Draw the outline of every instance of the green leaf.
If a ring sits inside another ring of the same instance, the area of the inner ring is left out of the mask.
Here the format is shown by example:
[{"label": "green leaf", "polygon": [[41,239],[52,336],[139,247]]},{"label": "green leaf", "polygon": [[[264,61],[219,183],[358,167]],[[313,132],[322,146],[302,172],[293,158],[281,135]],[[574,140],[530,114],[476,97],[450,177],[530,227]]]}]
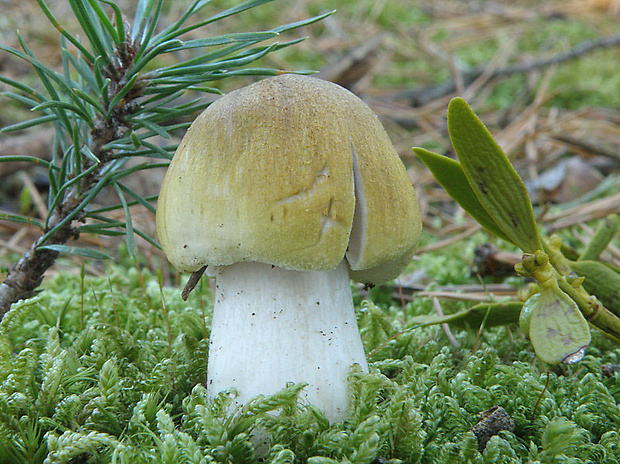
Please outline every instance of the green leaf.
[{"label": "green leaf", "polygon": [[67,49],[67,42],[65,37],[61,35],[61,56],[63,72],[64,79],[67,81],[71,80],[70,74],[69,63],[69,53]]},{"label": "green leaf", "polygon": [[525,186],[501,148],[497,144],[490,133],[462,98],[455,98],[449,103],[448,116],[448,127],[452,143],[470,185],[483,207],[509,239],[526,253],[532,253],[543,248],[538,232],[531,202]]},{"label": "green leaf", "polygon": [[50,207],[52,200],[56,195],[58,191],[58,184],[57,173],[53,170],[58,168],[51,163],[50,163],[47,172],[49,182],[48,199],[48,211],[53,210]]},{"label": "green leaf", "polygon": [[52,244],[48,245],[43,245],[36,248],[39,249],[43,249],[53,251],[60,253],[69,254],[104,260],[105,259],[112,259],[111,256],[99,251],[80,247],[76,247],[58,244]]},{"label": "green leaf", "polygon": [[609,310],[616,315],[620,317],[620,273],[601,261],[581,260],[570,263],[570,268],[579,276],[584,277],[583,288],[590,294],[596,296],[599,301]]},{"label": "green leaf", "polygon": [[[74,184],[78,182],[83,178],[87,176],[93,172],[98,166],[94,165],[81,172],[65,182],[64,180],[66,176],[61,175],[59,181],[60,179],[62,185],[57,187],[57,191],[55,196],[51,197],[49,211],[54,210],[59,203],[63,198],[65,191]],[[65,156],[64,160],[68,160],[70,158]]]},{"label": "green leaf", "polygon": [[110,101],[108,92],[111,82],[110,78],[106,78],[103,84],[100,88],[100,95],[101,101],[106,109],[110,106]]},{"label": "green leaf", "polygon": [[336,10],[332,10],[328,12],[323,14],[322,14],[306,19],[287,24],[272,29],[276,32],[280,33],[288,31],[294,29],[306,26],[320,21],[330,16],[336,12]]},{"label": "green leaf", "polygon": [[156,134],[166,139],[170,139],[171,135],[167,132],[166,128],[160,126],[146,119],[142,118],[138,118],[136,119],[132,119],[136,126],[140,128],[141,127],[149,130],[153,133],[148,135],[149,137]]},{"label": "green leaf", "polygon": [[212,2],[214,0],[195,0],[185,11],[177,21],[169,26],[153,38],[153,42],[156,43],[169,39],[168,35],[175,32],[180,29],[183,24],[193,15],[207,4]]},{"label": "green leaf", "polygon": [[582,254],[579,258],[579,260],[596,260],[614,238],[620,228],[620,215],[616,214],[612,214],[601,220],[594,234],[591,238]]},{"label": "green leaf", "polygon": [[471,327],[478,328],[486,317],[485,327],[491,327],[510,324],[518,321],[520,312],[523,305],[520,301],[510,301],[508,302],[480,303],[469,308],[452,314],[442,315],[424,315],[414,317],[408,321],[409,325],[418,327],[425,326],[437,325],[445,323],[460,327]]},{"label": "green leaf", "polygon": [[87,158],[93,163],[95,164],[99,164],[100,162],[99,158],[94,154],[86,144],[82,144],[80,153]]},{"label": "green leaf", "polygon": [[307,464],[341,464],[341,461],[338,461],[327,457],[321,456],[313,456],[307,460]]},{"label": "green leaf", "polygon": [[[168,163],[154,163],[146,162],[139,165],[132,166],[128,168],[124,169],[117,169],[114,174],[111,180],[113,182],[117,182],[122,179],[128,176],[134,172],[147,170],[148,169],[155,169],[169,166]],[[127,157],[123,160],[127,162]]]},{"label": "green leaf", "polygon": [[118,5],[116,5],[113,1],[105,0],[100,0],[102,3],[106,4],[112,8],[115,14],[116,34],[118,40],[117,44],[120,45],[126,41],[126,35],[124,27],[123,15],[121,10]]},{"label": "green leaf", "polygon": [[151,40],[155,27],[159,21],[159,18],[162,10],[163,0],[148,0],[144,1],[140,0],[136,14],[132,31],[132,40],[140,45],[134,59],[138,62],[151,44]]},{"label": "green leaf", "polygon": [[157,199],[157,196],[151,197],[143,197],[133,190],[126,186],[120,182],[117,182],[117,184],[121,189],[136,201],[128,202],[127,203],[128,206],[132,206],[136,204],[140,204],[147,210],[154,214],[156,213],[156,209],[154,205],[149,202]]},{"label": "green leaf", "polygon": [[[273,76],[282,74],[282,71],[271,68],[241,68],[243,69],[223,70],[224,71],[216,70],[212,72],[197,76],[190,76],[189,79],[193,79],[196,83],[201,82],[220,80],[228,77],[245,75],[250,76]],[[144,90],[144,94],[148,95],[155,94],[163,94],[167,95],[173,92],[186,89],[193,89],[194,86],[188,84],[188,77],[182,77],[177,79],[167,78],[166,82],[171,85],[165,85],[159,82],[155,85],[149,86]],[[309,74],[312,72],[299,72],[296,74]]]},{"label": "green leaf", "polygon": [[[25,53],[22,53],[9,47],[5,47],[0,44],[0,49],[4,49],[17,56],[29,62],[34,68],[41,82],[45,87],[51,98],[51,101],[61,101],[60,97],[52,82],[53,81],[62,87],[68,87],[63,78],[59,76],[55,72],[48,68],[38,60],[24,42],[18,33],[18,39]],[[72,126],[69,118],[62,107],[51,108],[58,117],[59,121],[66,130],[70,131]]]},{"label": "green leaf", "polygon": [[[202,98],[199,98],[194,101],[171,107],[163,107],[159,108],[153,107],[149,110],[145,111],[146,117],[142,117],[138,120],[146,120],[152,123],[157,123],[184,118],[190,118],[193,120],[195,116],[201,112],[213,102],[206,101]],[[174,130],[182,129],[186,127],[188,121],[174,125],[165,127],[166,132],[170,132]],[[145,138],[141,133],[140,138]],[[129,121],[134,122],[133,118]]]},{"label": "green leaf", "polygon": [[[90,232],[104,235],[115,236],[125,235],[126,232],[110,230],[112,228],[119,228],[123,229],[127,226],[124,222],[113,220],[101,215],[88,212],[86,216],[103,222],[102,223],[96,224],[89,224],[77,227],[78,231]],[[156,248],[161,250],[161,246],[152,238],[149,235],[137,228],[134,228],[134,233]],[[99,211],[109,211],[121,209],[123,206],[119,204],[113,206],[100,209]],[[132,206],[139,203],[135,202],[127,202],[128,206]],[[149,197],[148,199],[154,200],[157,197]]]},{"label": "green leaf", "polygon": [[124,223],[120,222],[112,224],[91,224],[78,227],[77,229],[80,234],[85,233],[101,235],[116,237],[125,235],[125,231],[117,229],[124,227]]},{"label": "green leaf", "polygon": [[452,159],[421,148],[414,148],[413,150],[431,172],[437,181],[455,201],[481,225],[490,233],[510,243],[511,241],[499,227],[480,202],[471,187],[461,165],[458,161]]},{"label": "green leaf", "polygon": [[155,9],[153,13],[149,15],[148,27],[146,28],[141,40],[142,49],[137,51],[137,56],[141,56],[140,55],[143,49],[150,45],[156,26],[158,25],[164,2],[164,0],[157,0]]},{"label": "green leaf", "polygon": [[50,167],[51,163],[47,161],[40,158],[30,156],[16,155],[4,155],[0,157],[0,163],[5,162],[19,162],[30,163],[42,166],[48,168]]},{"label": "green leaf", "polygon": [[151,62],[155,58],[159,55],[166,53],[170,51],[180,49],[183,43],[181,40],[170,40],[172,41],[165,42],[157,46],[147,50],[145,54],[135,61],[134,65],[132,67],[127,73],[127,75],[135,75]]},{"label": "green leaf", "polygon": [[137,40],[139,35],[141,35],[145,26],[143,25],[148,21],[148,17],[151,13],[153,6],[155,0],[139,0],[134,17],[131,35],[132,42],[137,43],[141,43]]},{"label": "green leaf", "polygon": [[0,212],[0,220],[4,220],[22,224],[34,225],[42,230],[44,229],[44,224],[36,219],[27,217],[20,215]]},{"label": "green leaf", "polygon": [[[225,18],[273,1],[274,0],[251,0],[239,4],[209,18],[186,27],[182,28],[178,25],[174,28],[168,28],[159,35],[154,38],[155,43],[163,40],[167,40],[178,37],[191,31],[212,23]],[[199,7],[194,10],[198,11]]]},{"label": "green leaf", "polygon": [[183,95],[184,91],[179,91],[166,96],[158,95],[142,102],[140,106],[134,114],[148,113],[155,110],[166,110],[161,106],[165,106],[179,98]]},{"label": "green leaf", "polygon": [[112,111],[118,104],[127,94],[133,87],[135,83],[140,76],[139,74],[134,74],[129,80],[116,94],[110,102],[108,106],[108,113],[111,113]]},{"label": "green leaf", "polygon": [[233,33],[207,38],[190,40],[183,42],[181,46],[177,49],[169,50],[170,51],[174,51],[195,48],[199,48],[223,45],[242,42],[251,42],[255,43],[273,38],[279,35],[276,31],[266,31],[264,32]]},{"label": "green leaf", "polygon": [[134,233],[143,239],[148,243],[155,248],[159,250],[162,250],[161,245],[158,243],[150,236],[146,233],[140,230],[141,229],[134,228]]},{"label": "green leaf", "polygon": [[164,72],[168,70],[211,62],[222,57],[229,56],[236,52],[252,46],[254,42],[242,42],[240,43],[234,43],[230,45],[212,50],[207,53],[201,53],[194,57],[185,61],[179,62],[169,66],[161,68],[146,75],[146,77],[156,77],[160,72]]},{"label": "green leaf", "polygon": [[554,283],[554,285],[542,287],[540,293],[531,298],[537,297],[531,314],[529,331],[529,335],[537,356],[543,361],[550,364],[558,364],[563,362],[571,364],[582,359],[585,349],[589,345],[591,338],[590,329],[588,323],[583,316],[576,303]]},{"label": "green leaf", "polygon": [[151,105],[143,110],[149,114],[148,118],[156,118],[160,115],[165,115],[169,112],[175,113],[175,116],[169,119],[176,119],[177,115],[176,113],[180,111],[197,112],[202,110],[211,104],[211,101],[206,101],[201,97],[182,103],[176,106],[165,105],[172,100],[168,98],[164,98],[160,105]]},{"label": "green leaf", "polygon": [[134,149],[137,150],[142,146],[140,138],[139,138],[135,132],[135,131],[132,130],[130,134],[131,139],[133,146]]},{"label": "green leaf", "polygon": [[[63,185],[66,180],[66,153],[68,153],[70,149],[67,145],[67,141],[62,130],[57,130],[54,134],[52,144],[52,163],[57,169],[57,171],[52,173],[56,176],[55,184],[59,186]],[[52,208],[48,208],[49,211],[52,211]],[[54,121],[54,125],[58,124]]]},{"label": "green leaf", "polygon": [[135,249],[134,230],[130,210],[124,195],[117,182],[113,183],[113,187],[116,192],[118,197],[122,204],[125,215],[126,243],[127,245],[127,250],[131,258],[135,259]]},{"label": "green leaf", "polygon": [[74,91],[75,95],[82,100],[90,105],[98,112],[103,115],[106,113],[103,107],[89,95],[82,91],[82,90],[75,88]]},{"label": "green leaf", "polygon": [[[83,145],[81,136],[78,125],[74,125],[71,135],[71,139],[73,144],[73,149],[71,153],[73,154],[73,163],[72,167],[73,169],[72,173],[78,173],[82,172],[82,167],[87,165],[83,163],[84,157],[81,151]],[[78,196],[81,191],[81,185],[77,183],[77,188]]]},{"label": "green leaf", "polygon": [[[64,150],[61,159],[61,164],[59,173],[58,180],[59,185],[64,185],[68,177],[71,178],[73,177],[70,172],[71,166],[71,161],[73,158],[73,154],[74,148],[72,144],[71,146]],[[63,139],[65,138],[60,136],[56,139]]]},{"label": "green leaf", "polygon": [[173,148],[169,147],[163,148],[159,146],[143,140],[142,143],[145,147],[149,148],[152,153],[150,156],[162,159],[171,160],[173,156],[173,152],[166,151],[167,148]]},{"label": "green leaf", "polygon": [[[246,75],[251,76],[273,76],[277,75],[282,74],[282,71],[270,68],[242,68],[244,69],[218,71],[211,74],[205,76],[205,81],[212,80],[217,80],[222,79],[227,77],[236,76]],[[308,74],[308,72],[301,72],[297,74]]]},{"label": "green leaf", "polygon": [[200,82],[200,74],[210,71],[228,69],[232,67],[239,67],[261,58],[275,49],[276,43],[269,46],[242,57],[235,57],[225,60],[217,62],[176,68],[158,72],[157,77],[153,79],[153,82],[160,82],[162,77],[168,77],[181,76],[183,83],[188,81],[198,83]]},{"label": "green leaf", "polygon": [[[23,92],[39,102],[45,101],[46,99],[44,95],[30,87],[18,81],[9,78],[5,76],[0,75],[0,82],[3,82]],[[13,54],[23,59],[28,60],[21,54],[16,50],[9,47],[3,47],[0,43],[0,49],[5,51],[12,50],[17,53],[10,52]]]},{"label": "green leaf", "polygon": [[106,58],[112,54],[112,49],[109,43],[107,35],[102,30],[99,23],[94,20],[94,15],[90,9],[84,4],[83,0],[69,0],[69,3],[75,16],[88,39],[95,54]]},{"label": "green leaf", "polygon": [[49,230],[39,239],[39,243],[45,244],[44,243],[57,233],[57,231],[64,227],[81,214],[83,210],[87,208],[95,197],[105,186],[109,185],[115,171],[111,170],[99,179],[99,180],[83,198],[81,202],[67,215],[57,224]]},{"label": "green leaf", "polygon": [[45,168],[58,169],[58,168],[54,166],[49,162],[40,158],[30,156],[16,155],[4,155],[0,157],[0,163],[5,162],[12,162],[29,163],[45,167]]},{"label": "green leaf", "polygon": [[57,120],[57,116],[53,114],[47,115],[25,121],[7,126],[3,127],[0,131],[3,132],[11,132],[23,130],[32,127],[50,122]]},{"label": "green leaf", "polygon": [[6,97],[23,104],[31,108],[37,105],[42,102],[25,96],[11,92],[2,92],[2,96]]},{"label": "green leaf", "polygon": [[108,35],[113,39],[115,43],[119,44],[123,36],[118,37],[118,32],[117,30],[109,19],[99,3],[99,0],[87,0],[89,5],[92,10],[97,16],[99,20],[100,25],[106,30]]},{"label": "green leaf", "polygon": [[71,111],[84,120],[92,125],[92,115],[90,115],[80,107],[67,102],[61,101],[48,100],[32,108],[32,111],[41,111],[49,109],[57,108],[61,108],[65,110]]},{"label": "green leaf", "polygon": [[95,57],[81,44],[79,40],[71,35],[66,29],[62,27],[58,21],[53,15],[43,0],[37,0],[37,2],[44,13],[48,19],[57,30],[66,38],[85,56],[88,61],[93,62]]}]

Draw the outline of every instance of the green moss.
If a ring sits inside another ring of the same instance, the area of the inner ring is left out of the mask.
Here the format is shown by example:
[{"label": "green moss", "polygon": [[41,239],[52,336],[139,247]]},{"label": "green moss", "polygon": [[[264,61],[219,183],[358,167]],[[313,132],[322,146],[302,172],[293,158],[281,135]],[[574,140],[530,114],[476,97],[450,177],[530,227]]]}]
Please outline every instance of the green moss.
[{"label": "green moss", "polygon": [[419,27],[425,25],[430,24],[432,20],[432,16],[425,10],[424,5],[418,3],[405,0],[386,2],[367,1],[363,2],[358,2],[358,9],[360,4],[364,5],[364,10],[365,15],[375,19],[379,25],[389,30],[393,28],[395,17],[403,26],[410,27]]},{"label": "green moss", "polygon": [[[379,456],[391,462],[423,463],[474,462],[620,462],[620,422],[618,377],[602,377],[601,363],[620,361],[620,349],[597,335],[585,361],[550,372],[536,362],[528,342],[514,329],[502,327],[483,331],[478,352],[470,352],[478,334],[472,331],[454,331],[462,349],[450,348],[439,326],[407,330],[403,308],[363,302],[359,309],[359,327],[372,364],[369,375],[356,371],[351,374],[352,410],[346,422],[330,425],[319,410],[296,402],[301,385],[291,385],[276,395],[251,401],[233,417],[228,411],[235,392],[226,392],[208,402],[205,389],[210,294],[204,284],[184,304],[175,288],[160,288],[156,278],[143,271],[111,267],[106,278],[86,278],[82,304],[82,283],[77,276],[59,275],[48,281],[46,290],[34,299],[17,304],[2,322],[0,333],[0,463],[215,462],[258,463],[251,437],[254,430],[266,430],[274,439],[262,462],[371,463]],[[515,420],[515,432],[504,432],[492,439],[483,454],[479,453],[471,430],[481,412],[498,404]],[[407,306],[407,315],[429,311],[428,301],[419,300]],[[162,295],[170,325],[170,340],[162,302]]]}]

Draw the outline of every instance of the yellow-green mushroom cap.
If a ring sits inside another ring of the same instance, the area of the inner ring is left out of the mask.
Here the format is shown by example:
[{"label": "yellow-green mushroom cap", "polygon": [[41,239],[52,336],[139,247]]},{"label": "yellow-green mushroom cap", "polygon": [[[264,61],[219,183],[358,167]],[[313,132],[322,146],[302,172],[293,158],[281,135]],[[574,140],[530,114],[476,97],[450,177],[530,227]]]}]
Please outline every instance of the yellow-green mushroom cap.
[{"label": "yellow-green mushroom cap", "polygon": [[338,85],[308,76],[282,75],[266,79],[226,95],[209,106],[194,122],[183,139],[170,165],[161,189],[157,210],[157,231],[160,242],[170,262],[181,271],[194,272],[206,265],[228,265],[242,261],[262,262],[293,270],[327,270],[336,268],[346,255],[352,278],[365,283],[377,283],[396,277],[409,262],[418,243],[421,227],[419,207],[412,184],[402,163],[377,117],[361,99]]}]

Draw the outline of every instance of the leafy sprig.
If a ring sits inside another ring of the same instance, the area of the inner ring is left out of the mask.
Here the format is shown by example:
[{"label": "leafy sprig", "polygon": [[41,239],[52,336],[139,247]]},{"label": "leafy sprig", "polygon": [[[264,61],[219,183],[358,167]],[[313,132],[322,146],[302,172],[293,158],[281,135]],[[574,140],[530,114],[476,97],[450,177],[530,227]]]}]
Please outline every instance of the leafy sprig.
[{"label": "leafy sprig", "polygon": [[[556,237],[546,240],[541,237],[536,222],[531,201],[523,182],[491,134],[462,98],[453,98],[448,107],[448,130],[458,161],[437,154],[421,148],[413,149],[449,194],[490,233],[521,249],[524,253],[522,262],[514,267],[520,275],[533,278],[537,282],[539,290],[521,312],[521,325],[540,359],[551,364],[576,362],[582,359],[591,338],[588,321],[615,339],[620,339],[620,317],[602,304],[596,294],[607,296],[607,290],[620,281],[620,274],[600,263],[592,262],[587,259],[596,258],[618,230],[618,219],[613,219],[608,227],[603,227],[585,252],[583,259],[575,265],[570,263],[561,252],[561,241]],[[578,278],[573,270],[580,267],[589,284],[597,281],[597,286],[589,285],[591,295],[583,288],[584,278]],[[457,320],[465,318],[463,313]]]}]

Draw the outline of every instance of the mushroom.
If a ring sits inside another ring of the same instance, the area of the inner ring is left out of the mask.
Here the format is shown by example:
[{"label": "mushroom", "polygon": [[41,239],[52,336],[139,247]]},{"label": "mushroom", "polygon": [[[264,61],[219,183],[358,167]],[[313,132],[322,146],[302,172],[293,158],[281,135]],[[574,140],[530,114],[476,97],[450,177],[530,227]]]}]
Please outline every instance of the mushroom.
[{"label": "mushroom", "polygon": [[237,390],[236,404],[242,404],[258,394],[273,394],[290,382],[306,382],[303,394],[308,402],[319,408],[332,423],[345,419],[348,409],[348,374],[353,363],[368,369],[352,301],[350,278],[371,285],[397,277],[411,259],[419,239],[421,224],[419,208],[411,180],[378,119],[363,101],[341,86],[318,79],[295,74],[268,78],[224,96],[208,107],[192,124],[172,160],[162,186],[157,209],[157,234],[169,261],[182,272],[195,272],[206,266],[216,282],[207,376],[207,393],[212,397],[229,388]]}]

